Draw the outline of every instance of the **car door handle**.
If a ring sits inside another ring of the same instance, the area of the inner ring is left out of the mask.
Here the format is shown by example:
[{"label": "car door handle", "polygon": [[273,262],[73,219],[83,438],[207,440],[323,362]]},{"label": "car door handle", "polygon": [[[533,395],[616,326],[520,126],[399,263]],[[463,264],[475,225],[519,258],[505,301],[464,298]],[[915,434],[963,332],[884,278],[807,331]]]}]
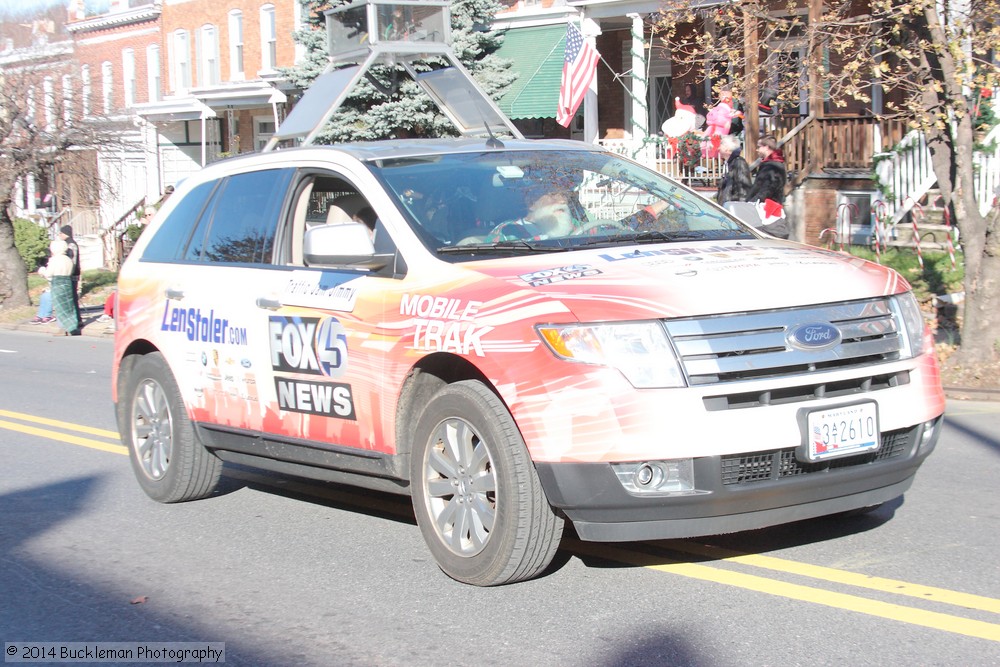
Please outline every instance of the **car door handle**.
[{"label": "car door handle", "polygon": [[174,288],[167,288],[165,291],[166,298],[172,300],[182,300],[184,297],[184,291],[180,289]]},{"label": "car door handle", "polygon": [[259,308],[271,310],[276,310],[280,309],[282,305],[280,300],[273,298],[257,297],[256,304]]}]

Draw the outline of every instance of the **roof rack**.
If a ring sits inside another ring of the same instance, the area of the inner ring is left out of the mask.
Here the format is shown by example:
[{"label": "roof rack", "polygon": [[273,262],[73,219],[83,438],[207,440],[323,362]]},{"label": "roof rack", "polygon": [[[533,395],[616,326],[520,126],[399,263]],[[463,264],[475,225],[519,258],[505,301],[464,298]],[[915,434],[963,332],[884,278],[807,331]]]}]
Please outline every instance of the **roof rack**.
[{"label": "roof rack", "polygon": [[[330,62],[325,70],[309,87],[264,148],[265,152],[275,149],[282,141],[301,140],[301,145],[310,145],[363,77],[376,65],[401,66],[464,136],[493,136],[495,130],[503,128],[516,139],[524,139],[521,134],[457,59],[451,47],[450,0],[358,0],[325,12]],[[418,73],[413,63],[429,58],[445,60],[447,67]]]}]

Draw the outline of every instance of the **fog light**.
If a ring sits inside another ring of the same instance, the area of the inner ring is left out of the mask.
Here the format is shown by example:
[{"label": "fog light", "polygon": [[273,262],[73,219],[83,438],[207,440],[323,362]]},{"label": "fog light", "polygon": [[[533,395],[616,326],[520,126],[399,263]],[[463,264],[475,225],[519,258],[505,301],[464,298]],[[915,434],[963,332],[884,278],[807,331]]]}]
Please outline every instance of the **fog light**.
[{"label": "fog light", "polygon": [[647,487],[654,481],[656,474],[653,467],[649,463],[645,463],[640,465],[635,474],[635,480],[638,485],[643,487]]},{"label": "fog light", "polygon": [[640,495],[678,495],[696,493],[694,484],[693,459],[678,459],[642,462],[612,463],[612,467],[624,489],[631,494]]},{"label": "fog light", "polygon": [[942,417],[924,423],[921,434],[918,446],[918,451],[922,451],[926,448],[927,449],[933,448],[938,438]]}]

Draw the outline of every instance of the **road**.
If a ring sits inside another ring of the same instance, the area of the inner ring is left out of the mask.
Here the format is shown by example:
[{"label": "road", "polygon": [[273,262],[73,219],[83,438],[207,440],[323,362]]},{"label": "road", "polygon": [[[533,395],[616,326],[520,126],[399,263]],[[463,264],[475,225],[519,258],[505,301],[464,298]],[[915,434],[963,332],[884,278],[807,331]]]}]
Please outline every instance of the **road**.
[{"label": "road", "polygon": [[723,537],[613,545],[588,544],[567,537],[551,571],[539,580],[490,590],[457,584],[439,572],[423,543],[406,499],[227,466],[223,491],[209,500],[170,506],[155,504],[139,490],[115,430],[110,394],[111,341],[0,330],[0,470],[0,636],[6,642],[225,642],[227,665],[544,665],[563,666],[688,665],[1000,665],[1000,403],[950,402],[943,438],[906,496],[865,517],[823,519]]}]

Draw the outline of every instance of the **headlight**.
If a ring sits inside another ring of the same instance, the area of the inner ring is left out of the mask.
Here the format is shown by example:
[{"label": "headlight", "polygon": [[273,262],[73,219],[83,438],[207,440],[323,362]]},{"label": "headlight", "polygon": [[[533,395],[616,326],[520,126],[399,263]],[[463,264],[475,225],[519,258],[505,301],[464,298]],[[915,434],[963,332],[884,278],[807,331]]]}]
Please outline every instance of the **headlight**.
[{"label": "headlight", "polygon": [[681,387],[685,385],[676,355],[662,325],[656,321],[630,323],[555,325],[539,325],[537,330],[541,338],[557,356],[567,360],[616,368],[637,388]]},{"label": "headlight", "polygon": [[892,297],[894,313],[898,321],[902,321],[905,346],[901,353],[901,358],[910,358],[920,355],[923,351],[925,323],[917,301],[912,291]]}]

